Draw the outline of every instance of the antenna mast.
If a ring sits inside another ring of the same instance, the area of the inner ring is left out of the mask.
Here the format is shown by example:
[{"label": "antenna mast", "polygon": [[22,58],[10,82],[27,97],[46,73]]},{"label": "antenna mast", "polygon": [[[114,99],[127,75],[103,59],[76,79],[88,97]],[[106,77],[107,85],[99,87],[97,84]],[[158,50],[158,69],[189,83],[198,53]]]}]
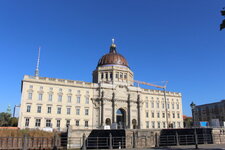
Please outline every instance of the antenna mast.
[{"label": "antenna mast", "polygon": [[40,48],[41,50],[40,46],[38,49],[38,56],[37,63],[35,71],[35,77],[38,77],[39,75],[39,71],[40,57]]}]

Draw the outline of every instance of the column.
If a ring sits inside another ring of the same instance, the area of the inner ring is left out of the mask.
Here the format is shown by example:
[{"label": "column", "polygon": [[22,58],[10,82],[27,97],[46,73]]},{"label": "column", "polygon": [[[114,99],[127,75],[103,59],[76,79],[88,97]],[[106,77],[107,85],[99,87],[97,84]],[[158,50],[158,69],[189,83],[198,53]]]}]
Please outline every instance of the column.
[{"label": "column", "polygon": [[115,123],[115,93],[113,91],[112,96],[112,123]]},{"label": "column", "polygon": [[101,126],[105,125],[104,124],[104,100],[103,99],[104,95],[104,91],[102,91],[101,102]]},{"label": "column", "polygon": [[110,81],[110,72],[108,72],[107,71],[108,77],[107,81]]},{"label": "column", "polygon": [[141,125],[140,127],[141,122],[140,113],[140,95],[138,95],[137,98],[137,102],[138,116],[138,127],[136,128],[140,129]]},{"label": "column", "polygon": [[128,104],[127,102],[128,106],[128,127],[130,130],[131,126],[131,118],[130,105],[130,94],[128,94],[128,102],[127,100]]}]

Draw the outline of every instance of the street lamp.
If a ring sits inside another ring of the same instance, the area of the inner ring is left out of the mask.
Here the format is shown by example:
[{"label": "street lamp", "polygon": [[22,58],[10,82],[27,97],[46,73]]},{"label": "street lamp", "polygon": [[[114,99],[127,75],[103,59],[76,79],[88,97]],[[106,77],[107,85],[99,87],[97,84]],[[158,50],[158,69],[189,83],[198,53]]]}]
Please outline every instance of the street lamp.
[{"label": "street lamp", "polygon": [[192,110],[192,114],[193,122],[193,126],[195,126],[195,106],[196,106],[193,101],[190,105],[190,106]]},{"label": "street lamp", "polygon": [[194,128],[195,142],[195,148],[198,149],[198,138],[196,129],[195,124],[195,108],[196,106],[193,101],[190,105],[191,109],[192,109],[192,113],[193,123]]}]

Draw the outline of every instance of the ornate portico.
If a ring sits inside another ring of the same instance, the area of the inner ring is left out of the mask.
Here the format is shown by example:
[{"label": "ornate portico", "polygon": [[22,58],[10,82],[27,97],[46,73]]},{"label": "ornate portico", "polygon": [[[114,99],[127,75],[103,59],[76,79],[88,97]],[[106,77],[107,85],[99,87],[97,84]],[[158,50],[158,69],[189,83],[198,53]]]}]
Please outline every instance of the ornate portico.
[{"label": "ornate portico", "polygon": [[140,118],[141,106],[138,102],[138,96],[132,91],[128,89],[127,88],[127,87],[123,85],[124,86],[113,87],[113,85],[107,86],[109,85],[101,84],[102,91],[100,92],[102,96],[93,99],[94,103],[98,105],[95,110],[96,110],[95,115],[98,111],[100,117],[99,121],[97,117],[96,117],[94,122],[96,122],[96,126],[101,128],[102,127],[106,125],[111,125],[116,123],[119,129],[120,128],[140,128]]}]

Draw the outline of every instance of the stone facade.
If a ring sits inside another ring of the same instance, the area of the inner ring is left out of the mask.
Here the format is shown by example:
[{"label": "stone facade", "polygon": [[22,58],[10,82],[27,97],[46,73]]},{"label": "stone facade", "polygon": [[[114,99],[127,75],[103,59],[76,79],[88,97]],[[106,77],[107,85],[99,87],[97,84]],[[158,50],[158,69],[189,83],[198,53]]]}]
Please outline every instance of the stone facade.
[{"label": "stone facade", "polygon": [[[115,44],[112,44],[106,58],[111,60],[104,60],[100,59],[101,62],[93,72],[93,83],[88,82],[60,79],[25,75],[22,81],[22,87],[21,106],[18,126],[21,128],[39,128],[41,129],[50,127],[54,129],[62,130],[66,129],[66,125],[70,125],[77,129],[91,129],[102,128],[105,126],[110,126],[114,128],[143,129],[157,129],[166,128],[169,126],[175,128],[183,128],[182,107],[182,98],[181,93],[166,91],[166,100],[165,102],[164,91],[158,90],[146,89],[134,86],[133,73],[128,66],[127,62],[121,62],[126,61],[122,55],[116,53]],[[111,62],[113,64],[103,64]],[[167,121],[166,117],[168,117],[168,126]]]}]

